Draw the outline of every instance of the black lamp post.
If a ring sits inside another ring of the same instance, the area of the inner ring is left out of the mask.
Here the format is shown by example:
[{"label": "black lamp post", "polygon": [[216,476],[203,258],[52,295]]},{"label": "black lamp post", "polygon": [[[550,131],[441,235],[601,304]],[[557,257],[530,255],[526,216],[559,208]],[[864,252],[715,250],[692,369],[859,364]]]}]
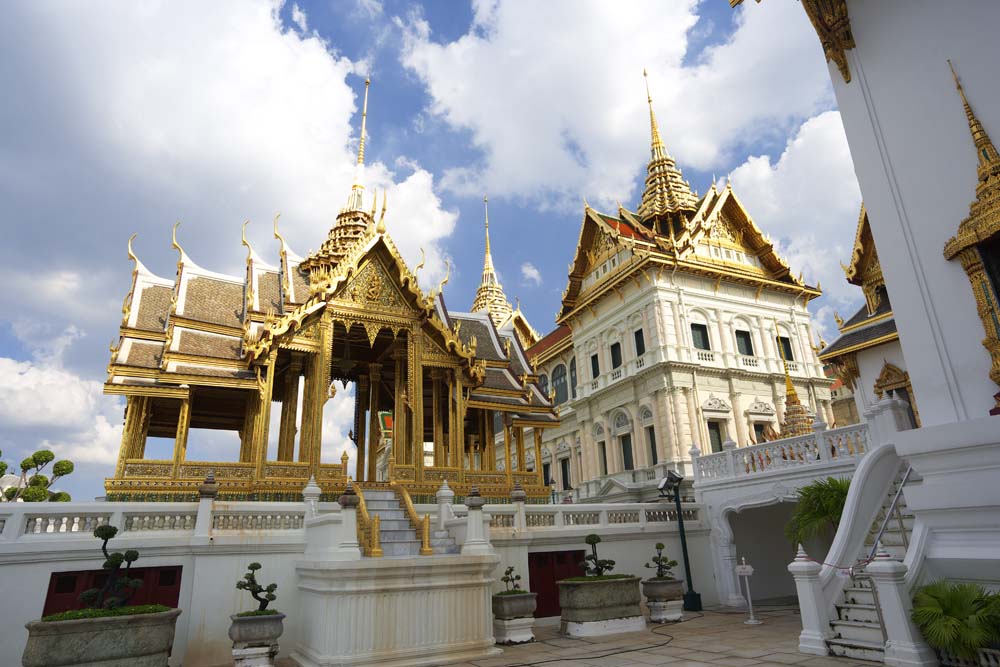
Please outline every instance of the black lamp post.
[{"label": "black lamp post", "polygon": [[673,470],[669,470],[666,477],[660,481],[658,488],[661,498],[669,498],[667,491],[672,491],[675,502],[677,519],[681,544],[683,561],[687,584],[687,589],[683,597],[683,609],[689,611],[702,611],[701,595],[694,590],[686,539],[680,495],[680,486],[683,480],[683,476]]}]

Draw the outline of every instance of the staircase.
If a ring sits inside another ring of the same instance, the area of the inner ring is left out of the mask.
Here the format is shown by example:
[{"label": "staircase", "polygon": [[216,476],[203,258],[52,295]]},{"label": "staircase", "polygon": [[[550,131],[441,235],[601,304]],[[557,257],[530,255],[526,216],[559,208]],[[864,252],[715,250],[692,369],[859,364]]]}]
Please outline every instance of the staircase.
[{"label": "staircase", "polygon": [[[872,580],[865,573],[863,568],[859,568],[851,576],[851,584],[845,588],[840,600],[835,604],[837,619],[830,622],[834,636],[826,641],[831,654],[848,658],[883,662],[886,637]],[[895,559],[902,560],[905,556],[914,522],[914,516],[907,510],[903,488],[919,481],[907,466],[898,473],[868,534],[859,560],[866,560],[872,556],[878,542]]]},{"label": "staircase", "polygon": [[[380,528],[379,534],[384,557],[415,557],[419,555],[421,544],[418,528],[411,523],[402,504],[395,491],[388,489],[365,489],[363,493],[368,512],[371,517],[379,516]],[[459,549],[453,538],[444,530],[442,534],[436,531],[432,534],[431,545],[435,554],[458,553]]]}]

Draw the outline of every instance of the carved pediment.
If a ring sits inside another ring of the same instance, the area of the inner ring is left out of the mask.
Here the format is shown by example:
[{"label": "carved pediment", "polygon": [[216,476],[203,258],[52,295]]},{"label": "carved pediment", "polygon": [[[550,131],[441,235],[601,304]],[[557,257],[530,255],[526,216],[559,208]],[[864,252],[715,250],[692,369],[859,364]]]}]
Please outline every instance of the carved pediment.
[{"label": "carved pediment", "polygon": [[338,298],[363,306],[367,309],[374,309],[394,312],[409,311],[406,302],[382,263],[373,258],[366,262],[338,295]]},{"label": "carved pediment", "polygon": [[722,399],[717,397],[713,394],[703,403],[702,408],[705,411],[720,412],[729,412],[731,409],[730,405]]},{"label": "carved pediment", "polygon": [[753,415],[762,415],[773,416],[775,412],[774,408],[769,404],[757,398],[747,409],[747,413]]}]

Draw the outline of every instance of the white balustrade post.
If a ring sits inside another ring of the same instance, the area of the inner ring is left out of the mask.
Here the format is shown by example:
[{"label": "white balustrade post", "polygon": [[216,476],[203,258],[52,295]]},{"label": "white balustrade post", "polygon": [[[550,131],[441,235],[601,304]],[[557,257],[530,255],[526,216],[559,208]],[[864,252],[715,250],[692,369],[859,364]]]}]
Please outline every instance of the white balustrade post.
[{"label": "white balustrade post", "polygon": [[[358,540],[357,509],[360,503],[360,499],[353,488],[352,482],[349,478],[344,494],[339,497],[338,502],[341,507],[340,543],[336,546],[334,560],[360,560],[362,553]],[[314,521],[323,521],[318,516]],[[307,531],[307,552],[309,547]]]},{"label": "white balustrade post", "polygon": [[815,437],[819,455],[821,461],[829,461],[837,455],[831,453],[829,444],[825,440],[824,433],[827,429],[827,424],[821,418],[817,417],[811,426]]},{"label": "white balustrade post", "polygon": [[441,486],[436,493],[436,500],[438,505],[437,530],[442,531],[447,531],[446,522],[455,517],[453,509],[455,493],[450,488],[446,480],[444,480]]},{"label": "white balustrade post", "polygon": [[884,657],[885,664],[895,667],[929,667],[938,663],[935,653],[923,640],[918,630],[911,619],[912,606],[910,594],[905,583],[907,567],[904,563],[895,560],[884,550],[880,547],[874,560],[864,569],[872,578],[881,610],[883,625],[887,638]]},{"label": "white balustrade post", "polygon": [[795,559],[789,564],[787,569],[793,576],[797,591],[801,616],[802,628],[799,638],[799,652],[827,657],[829,650],[825,640],[831,636],[829,612],[827,603],[820,580],[821,565],[809,559],[800,543]]},{"label": "white balustrade post", "polygon": [[213,471],[210,470],[203,483],[198,489],[199,501],[194,531],[195,538],[210,538],[212,530],[214,503],[218,493],[219,485],[215,480]]},{"label": "white balustrade post", "polygon": [[510,498],[514,507],[514,513],[513,522],[515,530],[520,531],[527,530],[525,508],[525,502],[528,496],[519,481],[516,480],[510,494]]},{"label": "white balustrade post", "polygon": [[307,484],[302,493],[305,506],[305,519],[315,518],[319,515],[318,508],[318,504],[321,494],[321,489],[317,484],[314,476],[310,476]]},{"label": "white balustrade post", "polygon": [[887,441],[892,438],[894,433],[912,428],[908,412],[909,405],[903,400],[887,396],[874,406],[875,418],[882,441]]},{"label": "white balustrade post", "polygon": [[731,440],[727,440],[722,443],[723,450],[726,454],[726,464],[729,477],[735,477],[746,471],[739,470],[737,464],[736,456],[737,443]]},{"label": "white balustrade post", "polygon": [[462,555],[490,555],[495,553],[486,538],[482,508],[485,503],[478,490],[477,486],[473,485],[466,497],[466,505],[468,509],[466,538],[461,550]]},{"label": "white balustrade post", "polygon": [[700,449],[695,445],[693,443],[689,450],[689,454],[691,458],[692,472],[693,481],[696,483],[700,481],[700,471],[698,463],[698,460],[701,455]]}]

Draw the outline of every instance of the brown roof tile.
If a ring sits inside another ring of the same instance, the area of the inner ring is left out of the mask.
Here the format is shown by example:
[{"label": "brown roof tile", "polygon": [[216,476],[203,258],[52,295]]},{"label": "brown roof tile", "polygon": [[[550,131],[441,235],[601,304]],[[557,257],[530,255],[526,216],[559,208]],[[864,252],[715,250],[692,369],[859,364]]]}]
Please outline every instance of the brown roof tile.
[{"label": "brown roof tile", "polygon": [[239,359],[241,355],[241,340],[237,338],[203,333],[183,329],[180,333],[178,351],[182,353],[210,357],[228,359]]},{"label": "brown roof tile", "polygon": [[269,309],[278,315],[282,312],[282,307],[280,293],[280,279],[278,273],[270,272],[266,272],[259,275],[258,280],[258,299],[260,310],[266,313]]},{"label": "brown roof tile", "polygon": [[148,331],[164,331],[172,294],[172,288],[163,286],[148,286],[141,290],[138,301],[138,310],[135,328]]},{"label": "brown roof tile", "polygon": [[150,343],[133,341],[128,354],[127,359],[119,360],[119,363],[125,365],[146,368],[159,368],[162,354],[162,343]]},{"label": "brown roof tile", "polygon": [[239,284],[203,277],[192,277],[187,284],[183,315],[190,319],[217,324],[236,327],[241,326],[241,318],[243,307],[244,287]]}]

